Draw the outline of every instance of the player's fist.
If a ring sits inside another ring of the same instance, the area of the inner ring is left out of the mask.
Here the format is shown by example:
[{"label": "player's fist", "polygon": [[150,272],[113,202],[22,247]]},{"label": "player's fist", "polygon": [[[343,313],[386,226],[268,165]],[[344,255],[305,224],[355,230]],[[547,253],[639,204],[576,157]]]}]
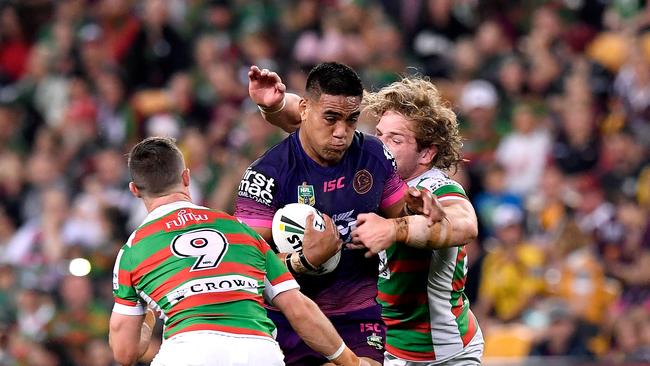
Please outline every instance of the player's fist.
[{"label": "player's fist", "polygon": [[263,108],[267,108],[271,110],[276,110],[281,108],[285,95],[286,87],[280,78],[277,73],[269,71],[268,69],[259,69],[256,65],[252,65],[248,73],[249,83],[249,95],[252,101]]},{"label": "player's fist", "polygon": [[352,232],[352,237],[353,243],[363,245],[368,251],[365,256],[370,257],[391,246],[395,240],[396,234],[396,228],[392,221],[379,216],[373,213],[366,213],[357,215],[356,227]]},{"label": "player's fist", "polygon": [[440,221],[446,216],[443,208],[436,196],[430,193],[428,189],[423,189],[419,190],[411,186],[404,197],[407,210],[414,214],[420,214],[426,216],[428,220],[428,226],[430,226]]},{"label": "player's fist", "polygon": [[341,248],[343,243],[336,228],[336,226],[329,216],[322,214],[325,227],[322,231],[316,230],[313,225],[314,214],[310,213],[307,217],[306,222],[306,228],[303,240],[303,252],[309,263],[316,267],[318,267],[336,254]]}]

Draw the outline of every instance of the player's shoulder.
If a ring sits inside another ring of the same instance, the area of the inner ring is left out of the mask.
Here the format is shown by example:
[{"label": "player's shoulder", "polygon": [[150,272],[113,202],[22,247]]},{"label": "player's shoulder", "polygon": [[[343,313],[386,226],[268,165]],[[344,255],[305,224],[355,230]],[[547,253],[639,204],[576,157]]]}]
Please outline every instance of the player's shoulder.
[{"label": "player's shoulder", "polygon": [[293,135],[291,135],[271,148],[247,167],[243,174],[238,187],[238,197],[252,199],[258,203],[262,203],[268,206],[273,202],[274,198],[282,188],[284,182],[288,177],[288,172],[296,165],[294,149]]},{"label": "player's shoulder", "polygon": [[426,189],[439,197],[457,195],[466,198],[466,194],[464,189],[461,184],[452,179],[444,172],[436,168],[432,168],[424,173],[408,182],[409,186]]},{"label": "player's shoulder", "polygon": [[357,130],[355,132],[352,144],[357,146],[360,150],[366,151],[372,154],[377,154],[382,151],[383,143],[376,137],[366,133]]},{"label": "player's shoulder", "polygon": [[294,144],[292,140],[293,134],[286,138],[270,148],[263,154],[252,163],[251,163],[250,167],[264,167],[268,166],[273,167],[277,167],[282,166],[281,162],[287,159],[287,158],[295,154],[293,152],[294,148]]},{"label": "player's shoulder", "polygon": [[255,173],[261,173],[268,177],[267,178],[271,177],[277,179],[286,171],[295,165],[296,157],[299,156],[297,149],[299,148],[298,145],[297,132],[294,132],[283,140],[269,149],[262,155],[251,163],[248,168],[247,172],[251,170]]},{"label": "player's shoulder", "polygon": [[396,167],[396,163],[393,155],[385,144],[375,136],[365,133],[359,131],[355,131],[355,137],[352,143],[357,143],[360,149],[369,154],[373,158],[381,162],[391,166],[394,170]]}]

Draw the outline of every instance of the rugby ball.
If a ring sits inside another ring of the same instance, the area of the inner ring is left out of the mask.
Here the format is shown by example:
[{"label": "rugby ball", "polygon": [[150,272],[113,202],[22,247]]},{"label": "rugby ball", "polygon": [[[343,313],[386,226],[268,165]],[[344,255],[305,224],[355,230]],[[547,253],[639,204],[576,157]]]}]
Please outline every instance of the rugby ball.
[{"label": "rugby ball", "polygon": [[[298,203],[291,203],[276,211],[272,223],[272,234],[273,240],[279,252],[284,253],[301,252],[307,217],[310,213],[314,214],[313,226],[315,230],[323,231],[325,227],[325,222],[320,212],[310,205]],[[314,275],[320,275],[332,272],[337,266],[340,260],[340,250],[334,256],[324,263],[315,271],[309,271],[305,274]]]}]

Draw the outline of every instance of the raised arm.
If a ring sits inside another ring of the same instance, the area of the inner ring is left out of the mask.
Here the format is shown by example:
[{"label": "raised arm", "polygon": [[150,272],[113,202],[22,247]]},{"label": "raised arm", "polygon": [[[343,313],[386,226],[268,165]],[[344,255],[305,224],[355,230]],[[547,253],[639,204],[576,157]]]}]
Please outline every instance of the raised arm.
[{"label": "raised arm", "polygon": [[249,80],[249,95],[252,101],[257,104],[265,120],[289,133],[298,129],[300,125],[301,121],[299,109],[299,104],[301,97],[295,94],[286,92],[286,88],[278,74],[267,69],[260,69],[254,65],[250,69],[248,74]]}]

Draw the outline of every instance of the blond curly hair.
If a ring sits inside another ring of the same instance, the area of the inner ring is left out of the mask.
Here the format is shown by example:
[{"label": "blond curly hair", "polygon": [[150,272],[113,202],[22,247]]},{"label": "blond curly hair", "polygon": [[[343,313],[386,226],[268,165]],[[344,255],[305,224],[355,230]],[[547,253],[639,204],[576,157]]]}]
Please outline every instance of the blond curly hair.
[{"label": "blond curly hair", "polygon": [[377,92],[365,94],[363,100],[366,111],[378,118],[388,111],[396,112],[413,122],[414,130],[418,151],[433,146],[437,147],[437,152],[432,161],[431,166],[445,170],[454,169],[461,160],[462,141],[459,131],[456,115],[447,103],[443,101],[438,90],[433,83],[423,77],[406,77],[401,80],[393,83],[381,89]]}]

